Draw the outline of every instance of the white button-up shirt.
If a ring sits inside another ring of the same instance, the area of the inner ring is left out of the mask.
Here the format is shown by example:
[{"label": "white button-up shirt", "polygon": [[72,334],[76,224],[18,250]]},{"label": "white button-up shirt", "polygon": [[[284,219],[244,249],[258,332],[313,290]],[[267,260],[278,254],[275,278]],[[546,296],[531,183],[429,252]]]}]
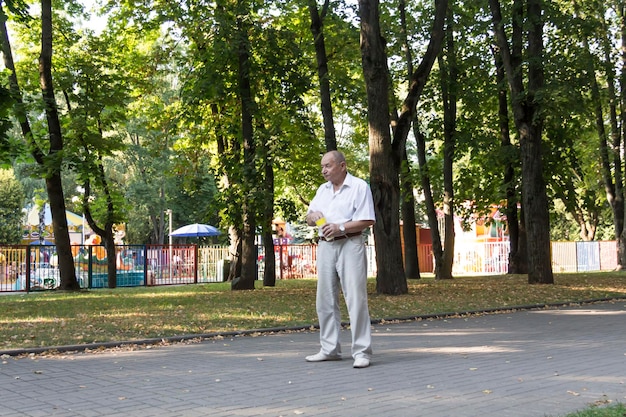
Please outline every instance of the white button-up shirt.
[{"label": "white button-up shirt", "polygon": [[375,221],[375,214],[372,195],[369,185],[364,180],[354,177],[348,172],[341,187],[336,193],[331,182],[327,182],[321,185],[318,189],[315,196],[311,202],[307,213],[318,211],[322,212],[328,223],[342,224],[349,221],[368,220]]}]

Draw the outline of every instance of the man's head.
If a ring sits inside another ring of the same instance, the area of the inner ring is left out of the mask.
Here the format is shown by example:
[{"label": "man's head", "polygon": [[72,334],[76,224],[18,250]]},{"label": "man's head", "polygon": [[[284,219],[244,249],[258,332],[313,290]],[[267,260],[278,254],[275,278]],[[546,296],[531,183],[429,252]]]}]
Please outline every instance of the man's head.
[{"label": "man's head", "polygon": [[322,173],[325,180],[329,181],[335,185],[341,185],[343,182],[347,174],[347,167],[344,155],[340,152],[335,150],[327,153],[323,156],[321,161]]}]

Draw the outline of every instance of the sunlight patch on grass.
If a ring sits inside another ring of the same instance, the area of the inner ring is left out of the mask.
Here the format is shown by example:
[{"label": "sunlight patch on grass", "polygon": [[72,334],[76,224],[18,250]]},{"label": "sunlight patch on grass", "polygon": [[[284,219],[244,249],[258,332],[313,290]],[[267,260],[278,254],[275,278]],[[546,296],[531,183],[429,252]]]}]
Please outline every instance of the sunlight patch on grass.
[{"label": "sunlight patch on grass", "polygon": [[[307,326],[318,323],[315,308],[316,280],[278,280],[275,287],[263,287],[260,281],[256,282],[257,289],[253,291],[231,291],[229,283],[220,283],[154,287],[143,287],[89,290],[77,293],[56,291],[25,294],[7,295],[0,297],[0,322],[4,336],[0,343],[0,349],[11,349],[85,343],[89,341],[125,341],[144,338],[153,338],[279,327]],[[369,306],[372,319],[405,318],[430,314],[449,313],[556,303],[564,303],[612,297],[623,297],[626,293],[626,273],[615,272],[590,274],[557,274],[554,285],[528,285],[526,276],[497,276],[463,277],[439,281],[430,277],[406,282],[410,293],[397,296],[376,294],[376,279],[368,279]],[[348,316],[342,299],[341,304],[342,319],[347,322]]]}]

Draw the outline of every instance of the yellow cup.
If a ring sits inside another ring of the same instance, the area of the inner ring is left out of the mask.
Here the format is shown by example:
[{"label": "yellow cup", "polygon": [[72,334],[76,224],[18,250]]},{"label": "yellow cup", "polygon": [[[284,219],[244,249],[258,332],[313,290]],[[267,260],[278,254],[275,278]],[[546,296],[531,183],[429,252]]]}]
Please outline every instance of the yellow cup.
[{"label": "yellow cup", "polygon": [[[321,227],[326,224],[326,220],[325,217],[322,217],[315,222],[318,227],[319,229],[320,227],[320,236],[323,236],[323,234],[321,231]],[[329,241],[333,240],[332,236],[331,238],[326,238],[327,241]]]}]

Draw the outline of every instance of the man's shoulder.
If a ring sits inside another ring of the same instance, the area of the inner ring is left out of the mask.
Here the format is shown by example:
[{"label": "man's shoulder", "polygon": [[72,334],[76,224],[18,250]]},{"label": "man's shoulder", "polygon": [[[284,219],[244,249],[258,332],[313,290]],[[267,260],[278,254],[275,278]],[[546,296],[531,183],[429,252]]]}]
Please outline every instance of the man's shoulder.
[{"label": "man's shoulder", "polygon": [[367,182],[364,180],[349,173],[347,173],[344,183],[349,186],[357,186],[361,187],[364,186],[368,186]]}]

